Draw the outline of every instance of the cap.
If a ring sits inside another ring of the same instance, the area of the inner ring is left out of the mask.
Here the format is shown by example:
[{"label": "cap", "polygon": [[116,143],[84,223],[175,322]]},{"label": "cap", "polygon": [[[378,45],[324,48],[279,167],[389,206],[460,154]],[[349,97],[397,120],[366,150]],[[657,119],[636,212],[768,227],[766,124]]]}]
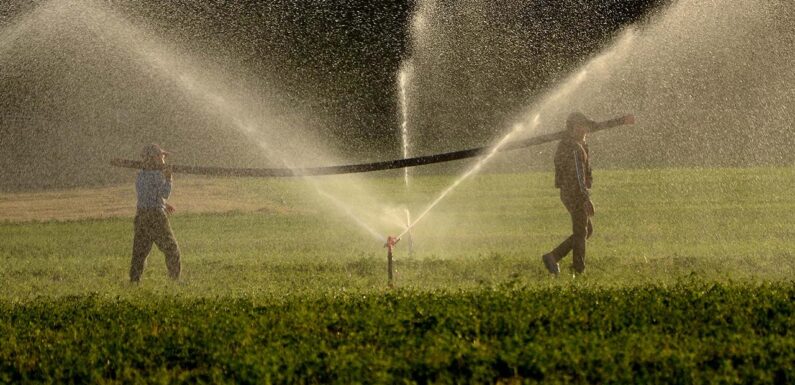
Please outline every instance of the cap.
[{"label": "cap", "polygon": [[164,155],[168,155],[169,153],[161,148],[159,145],[153,143],[148,145],[143,148],[142,153],[141,153],[143,158],[150,158],[155,156]]},{"label": "cap", "polygon": [[583,114],[579,112],[573,112],[566,118],[566,126],[567,130],[573,130],[575,126],[586,125],[590,130],[595,124],[595,122],[589,119]]}]

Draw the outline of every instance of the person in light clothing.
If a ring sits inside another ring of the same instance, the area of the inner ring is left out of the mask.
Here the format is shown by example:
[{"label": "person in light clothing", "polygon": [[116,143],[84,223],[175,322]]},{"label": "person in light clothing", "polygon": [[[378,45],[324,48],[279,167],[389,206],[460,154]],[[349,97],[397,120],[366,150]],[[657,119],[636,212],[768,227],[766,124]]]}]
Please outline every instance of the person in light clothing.
[{"label": "person in light clothing", "polygon": [[142,155],[144,162],[143,168],[139,173],[136,180],[137,208],[134,224],[134,235],[131,266],[129,275],[131,282],[136,283],[140,281],[148,256],[154,243],[164,253],[169,276],[175,280],[179,278],[181,269],[180,250],[171,228],[167,214],[173,213],[176,209],[166,202],[171,193],[173,180],[171,170],[165,163],[165,159],[168,153],[155,144],[150,144],[143,149]]}]

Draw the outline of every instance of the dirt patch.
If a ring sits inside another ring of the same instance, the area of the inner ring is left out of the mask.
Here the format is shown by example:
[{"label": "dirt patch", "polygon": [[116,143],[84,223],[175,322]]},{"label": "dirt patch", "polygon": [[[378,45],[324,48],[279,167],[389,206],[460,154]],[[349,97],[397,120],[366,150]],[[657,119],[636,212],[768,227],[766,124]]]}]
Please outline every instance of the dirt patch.
[{"label": "dirt patch", "polygon": [[[91,219],[134,216],[136,201],[134,182],[124,185],[105,187],[68,189],[42,192],[10,193],[0,194],[0,221],[22,222],[31,221]],[[179,213],[265,212],[271,212],[285,214],[292,210],[284,204],[261,189],[248,188],[224,179],[198,178],[179,178],[175,183],[174,192],[169,202],[176,207]]]}]

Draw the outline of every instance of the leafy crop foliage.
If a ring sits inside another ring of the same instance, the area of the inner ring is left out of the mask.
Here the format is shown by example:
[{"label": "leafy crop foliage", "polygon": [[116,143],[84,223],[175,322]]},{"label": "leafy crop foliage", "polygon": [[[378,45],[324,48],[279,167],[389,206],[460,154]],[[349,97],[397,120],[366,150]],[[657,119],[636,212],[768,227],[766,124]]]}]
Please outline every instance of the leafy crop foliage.
[{"label": "leafy crop foliage", "polygon": [[795,288],[792,284],[755,286],[689,283],[667,287],[655,286],[621,289],[565,288],[534,289],[506,287],[468,292],[421,292],[400,290],[378,295],[349,295],[288,299],[258,303],[249,299],[214,298],[186,300],[173,297],[153,298],[149,301],[103,300],[90,296],[0,304],[0,325],[4,338],[0,346],[0,379],[4,382],[32,381],[53,382],[163,382],[296,383],[459,382],[528,381],[594,383],[619,381],[643,383],[760,382],[792,383],[795,379],[795,340],[791,332],[795,324]]}]

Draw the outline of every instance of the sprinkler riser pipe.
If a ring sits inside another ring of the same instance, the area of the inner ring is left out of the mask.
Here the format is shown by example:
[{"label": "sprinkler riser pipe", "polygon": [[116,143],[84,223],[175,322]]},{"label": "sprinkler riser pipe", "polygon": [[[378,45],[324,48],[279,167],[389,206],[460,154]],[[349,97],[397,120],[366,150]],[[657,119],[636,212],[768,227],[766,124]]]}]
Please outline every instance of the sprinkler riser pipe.
[{"label": "sprinkler riser pipe", "polygon": [[387,248],[388,253],[387,256],[387,265],[388,283],[389,287],[392,287],[394,283],[393,264],[393,249],[399,240],[401,239],[396,237],[388,236],[384,247]]},{"label": "sprinkler riser pipe", "polygon": [[393,255],[391,249],[388,252],[387,258],[388,264],[387,263],[388,280],[388,284],[391,288],[393,285]]}]

